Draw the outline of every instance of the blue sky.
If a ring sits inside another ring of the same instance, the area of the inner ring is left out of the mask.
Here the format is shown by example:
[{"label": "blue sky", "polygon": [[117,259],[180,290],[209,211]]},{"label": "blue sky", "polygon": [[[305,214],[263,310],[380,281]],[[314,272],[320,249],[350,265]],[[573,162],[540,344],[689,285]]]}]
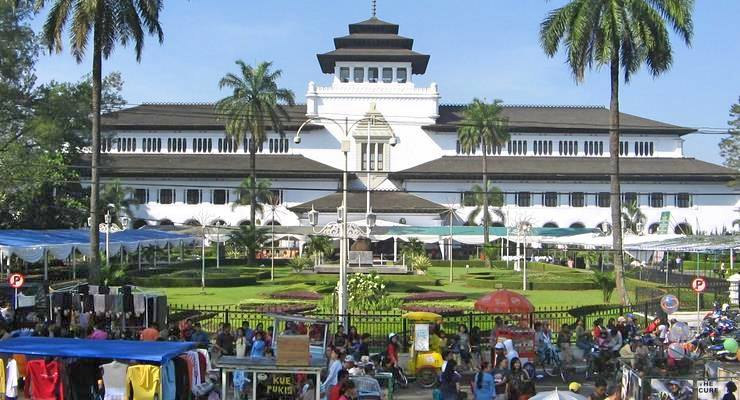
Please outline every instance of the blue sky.
[{"label": "blue sky", "polygon": [[[212,101],[226,95],[217,89],[218,78],[235,69],[233,61],[240,58],[250,63],[271,59],[284,72],[282,85],[294,90],[299,100],[303,98],[308,80],[326,84],[331,78],[321,73],[315,54],[333,49],[332,38],[347,34],[347,25],[370,17],[370,0],[283,0],[257,1],[231,0],[168,0],[161,16],[166,38],[161,46],[151,39],[147,41],[141,64],[137,64],[132,49],[120,48],[104,64],[104,71],[121,71],[125,81],[125,97],[131,103],[172,101],[185,102]],[[445,103],[466,103],[474,97],[499,98],[510,104],[572,104],[609,105],[608,70],[589,72],[583,85],[575,85],[562,55],[552,59],[545,57],[538,44],[539,24],[549,10],[564,4],[565,0],[460,0],[455,2],[438,0],[378,0],[378,18],[400,24],[400,34],[415,39],[414,50],[432,55],[426,75],[414,78],[418,84],[438,83]],[[740,74],[737,69],[740,56],[740,27],[737,23],[740,0],[696,0],[695,35],[692,47],[688,48],[674,37],[674,65],[668,73],[656,79],[641,71],[621,92],[621,111],[684,126],[707,128],[727,128],[729,106],[740,97]],[[90,70],[89,59],[78,66],[66,50],[64,54],[41,55],[38,65],[38,81],[78,79]],[[716,147],[721,135],[686,135],[684,149],[688,155],[716,163],[722,162]],[[46,17],[43,11],[33,25],[37,29]]]}]

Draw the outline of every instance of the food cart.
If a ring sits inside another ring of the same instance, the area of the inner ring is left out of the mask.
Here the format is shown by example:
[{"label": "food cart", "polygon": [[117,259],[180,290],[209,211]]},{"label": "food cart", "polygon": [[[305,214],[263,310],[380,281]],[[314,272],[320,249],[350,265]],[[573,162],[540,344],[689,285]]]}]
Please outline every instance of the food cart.
[{"label": "food cart", "polygon": [[[242,371],[249,378],[251,386],[251,399],[294,400],[300,396],[300,382],[297,377],[305,377],[306,381],[316,379],[313,383],[316,399],[320,399],[321,372],[327,365],[326,351],[329,321],[310,318],[302,316],[278,314],[267,314],[275,320],[273,327],[276,333],[271,346],[276,357],[262,358],[224,356],[215,361],[215,366],[220,369],[223,394],[223,399],[236,398],[236,387],[232,392],[232,397],[229,397],[229,389],[228,374],[237,371]],[[288,330],[289,326],[305,326],[305,334]],[[321,335],[315,335],[319,328]]]}]

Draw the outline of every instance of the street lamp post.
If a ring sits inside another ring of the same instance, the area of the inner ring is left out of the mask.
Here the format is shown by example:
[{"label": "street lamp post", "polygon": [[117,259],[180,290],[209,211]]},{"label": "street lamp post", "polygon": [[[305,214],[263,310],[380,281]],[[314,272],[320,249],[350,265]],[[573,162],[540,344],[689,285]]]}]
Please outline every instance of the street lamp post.
[{"label": "street lamp post", "polygon": [[[343,138],[340,144],[340,150],[342,151],[344,160],[344,167],[342,171],[342,202],[338,213],[341,217],[340,226],[340,256],[339,279],[340,286],[339,295],[339,312],[343,325],[347,327],[348,317],[347,269],[348,249],[347,234],[348,230],[347,221],[348,162],[348,155],[351,145],[349,138],[349,132],[356,125],[362,121],[366,120],[371,121],[370,117],[364,117],[356,121],[350,127],[347,117],[344,121],[344,125],[340,124],[337,120],[331,118],[319,117],[313,117],[305,121],[298,129],[294,138],[294,144],[301,144],[301,139],[300,134],[303,128],[310,123],[316,121],[324,121],[329,122],[337,126],[343,132]],[[309,214],[309,220],[314,227],[318,222],[318,213],[314,214]],[[395,137],[391,137],[389,144],[394,147],[397,142]],[[367,218],[370,219],[369,205]],[[312,216],[316,219],[312,221]]]},{"label": "street lamp post", "polygon": [[106,265],[109,269],[110,265],[109,244],[109,236],[111,220],[110,210],[108,209],[106,212],[104,219],[106,229],[105,230],[105,239],[106,261]]}]

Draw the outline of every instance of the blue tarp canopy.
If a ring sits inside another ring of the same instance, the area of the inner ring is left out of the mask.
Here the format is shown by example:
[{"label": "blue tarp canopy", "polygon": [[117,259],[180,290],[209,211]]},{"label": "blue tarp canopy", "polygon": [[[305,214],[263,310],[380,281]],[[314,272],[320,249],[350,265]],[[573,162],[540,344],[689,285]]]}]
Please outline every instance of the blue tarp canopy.
[{"label": "blue tarp canopy", "polygon": [[[0,250],[3,256],[15,255],[27,262],[37,262],[43,258],[45,252],[53,258],[63,260],[69,257],[72,251],[76,250],[86,256],[90,256],[89,237],[89,230],[60,230],[0,230]],[[187,235],[171,232],[152,230],[131,229],[109,233],[109,247],[111,256],[116,255],[122,248],[129,252],[135,251],[140,247],[156,246],[161,248],[183,244],[191,244],[201,239]],[[100,233],[100,246],[101,250],[105,248],[105,233]]]},{"label": "blue tarp canopy", "polygon": [[49,357],[106,359],[128,360],[146,362],[163,363],[182,353],[195,348],[197,343],[187,342],[153,342],[110,340],[69,339],[57,338],[33,337],[20,337],[0,341],[0,353],[7,354],[23,354],[28,356]]}]

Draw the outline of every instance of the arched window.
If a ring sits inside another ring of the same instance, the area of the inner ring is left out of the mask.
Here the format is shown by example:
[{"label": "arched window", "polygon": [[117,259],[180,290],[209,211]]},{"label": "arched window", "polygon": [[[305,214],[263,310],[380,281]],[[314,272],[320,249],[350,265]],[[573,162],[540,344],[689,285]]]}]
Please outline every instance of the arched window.
[{"label": "arched window", "polygon": [[658,229],[660,225],[659,223],[653,223],[648,226],[648,232],[649,234],[653,234],[657,233]]},{"label": "arched window", "polygon": [[544,228],[558,228],[558,224],[554,222],[548,222],[543,225]]},{"label": "arched window", "polygon": [[568,227],[570,228],[577,229],[581,229],[585,228],[585,225],[583,223],[579,222],[574,222]]}]

